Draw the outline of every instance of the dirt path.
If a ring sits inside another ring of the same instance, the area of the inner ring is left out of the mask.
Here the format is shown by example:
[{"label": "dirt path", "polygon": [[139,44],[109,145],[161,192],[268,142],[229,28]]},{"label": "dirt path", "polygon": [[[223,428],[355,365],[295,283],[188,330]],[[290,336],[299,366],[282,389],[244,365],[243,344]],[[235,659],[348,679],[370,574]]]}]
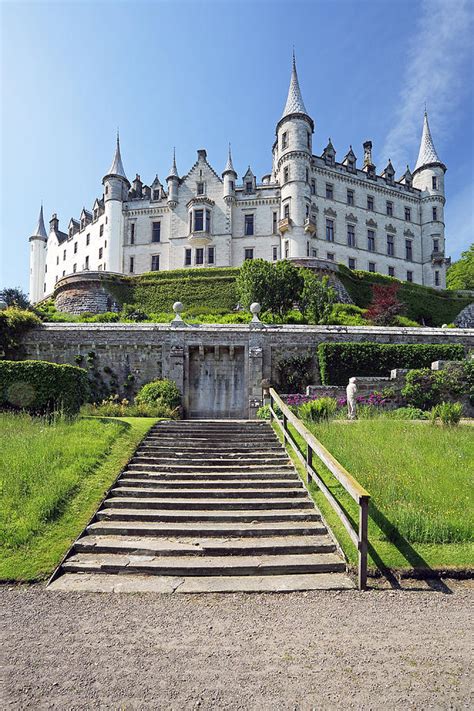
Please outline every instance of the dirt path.
[{"label": "dirt path", "polygon": [[471,654],[469,620],[474,595],[471,583],[449,584],[454,594],[431,591],[421,582],[418,589],[302,593],[175,596],[144,594],[52,593],[40,587],[0,589],[2,616],[3,709],[273,709],[347,709],[416,708],[464,709],[473,706],[469,677]]}]

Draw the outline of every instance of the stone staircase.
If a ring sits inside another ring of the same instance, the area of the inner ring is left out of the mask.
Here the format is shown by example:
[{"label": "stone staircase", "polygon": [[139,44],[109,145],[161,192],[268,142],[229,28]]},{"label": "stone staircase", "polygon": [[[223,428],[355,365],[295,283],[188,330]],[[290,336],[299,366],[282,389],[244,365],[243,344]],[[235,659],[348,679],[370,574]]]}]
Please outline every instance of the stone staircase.
[{"label": "stone staircase", "polygon": [[353,587],[344,563],[284,449],[268,423],[255,421],[215,421],[190,420],[160,422],[153,427],[140,445],[99,509],[93,521],[75,543],[49,587],[58,590],[189,592],[281,591]]}]

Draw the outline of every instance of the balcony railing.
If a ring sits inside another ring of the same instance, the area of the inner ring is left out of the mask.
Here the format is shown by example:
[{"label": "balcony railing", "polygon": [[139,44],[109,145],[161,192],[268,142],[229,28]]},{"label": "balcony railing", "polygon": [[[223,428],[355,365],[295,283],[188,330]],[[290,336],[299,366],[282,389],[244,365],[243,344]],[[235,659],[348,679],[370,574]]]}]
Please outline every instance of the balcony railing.
[{"label": "balcony railing", "polygon": [[193,231],[188,236],[188,241],[190,245],[197,246],[204,246],[208,244],[212,241],[212,234],[208,231]]},{"label": "balcony railing", "polygon": [[431,254],[431,259],[433,263],[440,263],[444,262],[445,256],[443,252],[439,251],[433,251]]},{"label": "balcony railing", "polygon": [[314,234],[316,231],[316,222],[313,218],[309,217],[305,219],[304,226],[304,230],[309,233]]},{"label": "balcony railing", "polygon": [[291,227],[292,223],[291,218],[287,217],[281,219],[278,224],[280,233],[284,233],[288,231]]}]

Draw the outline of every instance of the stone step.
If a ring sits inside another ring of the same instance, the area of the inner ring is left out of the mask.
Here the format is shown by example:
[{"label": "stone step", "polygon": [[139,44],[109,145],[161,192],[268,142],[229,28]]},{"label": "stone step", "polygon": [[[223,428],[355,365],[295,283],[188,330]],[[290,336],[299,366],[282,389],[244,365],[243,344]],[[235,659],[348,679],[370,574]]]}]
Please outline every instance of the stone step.
[{"label": "stone step", "polygon": [[227,491],[234,489],[239,491],[256,490],[274,491],[281,491],[294,490],[300,483],[297,477],[282,479],[268,479],[258,480],[250,478],[238,479],[234,477],[225,480],[216,477],[209,479],[199,477],[192,479],[188,478],[184,480],[180,477],[175,477],[171,479],[166,475],[162,478],[156,476],[144,478],[124,476],[116,482],[116,487],[124,487],[157,488],[171,492],[180,491],[183,486],[187,490],[201,492],[206,490],[221,491],[224,496]]},{"label": "stone step", "polygon": [[[225,454],[226,452],[245,453],[249,451],[256,452],[284,452],[284,449],[279,441],[277,441],[261,443],[260,441],[243,444],[241,443],[224,441],[218,442],[200,443],[199,450],[207,451],[210,450]],[[145,438],[139,446],[139,449],[162,450],[171,452],[178,451],[188,451],[195,452],[197,448],[195,441],[184,441],[178,438],[172,438],[166,444],[161,440],[150,441]]]},{"label": "stone step", "polygon": [[166,556],[181,553],[188,556],[193,555],[230,555],[251,555],[262,554],[266,555],[283,554],[301,554],[335,552],[335,546],[330,537],[323,533],[319,535],[303,536],[287,536],[252,538],[204,538],[196,536],[187,539],[150,537],[144,536],[85,535],[74,544],[74,552],[79,553],[131,553],[135,555],[153,555]]},{"label": "stone step", "polygon": [[235,523],[268,522],[305,521],[314,521],[320,519],[320,515],[312,508],[299,510],[290,508],[272,511],[250,510],[227,511],[207,510],[194,511],[180,510],[152,509],[126,508],[104,507],[96,513],[97,520],[134,521],[146,521],[179,523],[180,522],[231,522]]},{"label": "stone step", "polygon": [[123,474],[127,479],[136,478],[140,479],[147,478],[151,481],[210,481],[225,480],[229,481],[246,479],[248,482],[281,479],[286,479],[292,482],[296,482],[300,481],[298,476],[294,470],[288,469],[282,471],[276,470],[264,472],[260,471],[256,472],[225,471],[217,472],[188,472],[190,471],[177,472],[150,470],[146,470],[143,468],[126,469]]},{"label": "stone step", "polygon": [[182,433],[163,432],[150,434],[146,438],[146,442],[159,442],[167,440],[172,442],[181,441],[184,443],[195,443],[197,444],[202,442],[211,444],[215,442],[220,443],[228,443],[240,445],[242,444],[267,443],[274,443],[279,441],[275,435],[270,433],[237,435],[222,433],[217,435],[211,434],[207,435],[203,434],[192,435],[188,436]]},{"label": "stone step", "polygon": [[152,455],[137,453],[132,457],[131,464],[139,463],[155,465],[174,465],[185,466],[191,468],[198,467],[235,466],[242,466],[247,467],[252,465],[265,466],[273,466],[280,465],[285,466],[289,461],[288,456],[281,455],[270,457],[255,457],[251,454],[244,457],[208,457],[186,456]]},{"label": "stone step", "polygon": [[345,565],[338,556],[332,553],[290,555],[278,554],[270,556],[265,555],[251,556],[157,556],[138,556],[131,554],[114,554],[78,553],[73,555],[63,564],[64,572],[106,572],[113,573],[190,576],[235,575],[269,575],[338,572],[345,571]]},{"label": "stone step", "polygon": [[249,472],[262,473],[268,471],[283,470],[293,471],[293,467],[290,463],[286,464],[282,463],[270,464],[256,464],[230,463],[224,462],[218,465],[214,464],[208,465],[204,463],[203,465],[182,463],[164,464],[160,463],[152,464],[148,462],[142,463],[134,459],[133,457],[126,470],[140,470],[169,472],[198,473],[210,473],[214,472],[229,473],[235,472],[239,473]]},{"label": "stone step", "polygon": [[274,499],[308,499],[307,494],[303,488],[283,488],[267,489],[250,488],[244,489],[240,488],[228,489],[213,488],[201,489],[188,488],[184,489],[180,487],[172,489],[163,488],[159,485],[145,487],[134,486],[132,481],[128,485],[118,481],[116,487],[110,491],[110,495],[115,497],[166,498],[195,499],[199,496],[205,499],[261,499],[265,500]]},{"label": "stone step", "polygon": [[108,498],[104,501],[104,507],[108,508],[131,509],[150,509],[181,511],[207,511],[211,512],[234,511],[265,511],[314,509],[312,501],[307,497],[301,500],[289,498],[277,499],[267,499],[209,498],[181,498],[177,495],[173,499],[164,498],[136,496],[115,496]]},{"label": "stone step", "polygon": [[49,585],[50,590],[68,592],[99,592],[134,593],[138,592],[159,593],[202,593],[277,592],[290,592],[320,590],[351,590],[355,586],[345,573],[325,573],[290,575],[222,576],[183,577],[168,576],[91,573],[68,573],[62,575]]},{"label": "stone step", "polygon": [[116,536],[136,536],[176,538],[220,538],[224,537],[234,539],[284,536],[288,538],[319,535],[327,533],[326,527],[318,520],[304,521],[270,521],[262,522],[258,521],[248,522],[219,522],[207,523],[200,521],[172,523],[168,522],[158,522],[139,520],[123,521],[115,519],[113,520],[99,520],[92,523],[87,527],[87,535]]}]

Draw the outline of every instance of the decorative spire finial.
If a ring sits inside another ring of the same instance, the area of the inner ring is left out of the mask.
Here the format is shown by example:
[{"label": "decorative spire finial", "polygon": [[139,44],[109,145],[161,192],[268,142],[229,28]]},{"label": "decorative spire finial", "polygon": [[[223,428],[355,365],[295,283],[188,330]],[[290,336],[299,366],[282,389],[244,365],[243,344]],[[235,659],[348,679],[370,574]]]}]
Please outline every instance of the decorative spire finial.
[{"label": "decorative spire finial", "polygon": [[226,164],[223,173],[230,172],[235,172],[233,165],[231,153],[231,145],[229,141],[228,154],[228,156]]},{"label": "decorative spire finial", "polygon": [[116,143],[116,147],[113,161],[111,166],[109,170],[106,175],[115,175],[127,179],[124,169],[121,157],[120,146],[119,131],[117,127]]},{"label": "decorative spire finial", "polygon": [[297,113],[307,114],[307,112],[303,100],[299,84],[296,66],[296,62],[294,50],[293,49],[292,66],[292,70],[288,94],[287,99],[283,113],[282,118],[289,115]]},{"label": "decorative spire finial", "polygon": [[43,210],[43,204],[41,201],[41,205],[37,224],[36,228],[33,234],[33,236],[39,236],[37,237],[47,238],[47,235],[44,223]]},{"label": "decorative spire finial", "polygon": [[167,179],[170,178],[179,178],[179,177],[176,164],[176,154],[175,147],[173,147],[173,159],[172,166],[170,169],[169,174]]}]

